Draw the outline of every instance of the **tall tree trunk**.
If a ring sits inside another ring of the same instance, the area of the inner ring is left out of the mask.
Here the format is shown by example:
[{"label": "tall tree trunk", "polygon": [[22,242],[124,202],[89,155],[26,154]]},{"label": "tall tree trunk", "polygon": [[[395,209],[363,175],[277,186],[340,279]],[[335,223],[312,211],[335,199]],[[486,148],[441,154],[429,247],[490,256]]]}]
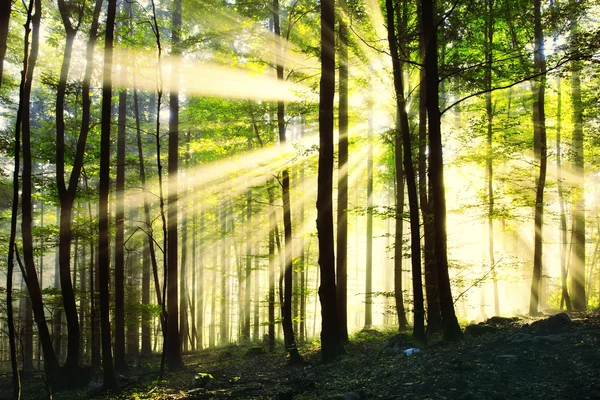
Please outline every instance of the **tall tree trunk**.
[{"label": "tall tree trunk", "polygon": [[[396,176],[398,188],[396,210],[396,224],[401,223],[404,195],[398,192],[404,186],[400,181],[404,178],[401,163],[402,159],[408,192],[411,235],[411,264],[413,287],[413,298],[414,316],[413,335],[420,340],[425,340],[423,289],[421,271],[420,229],[418,195],[415,172],[412,160],[412,147],[404,90],[403,65],[400,61],[400,55],[397,42],[399,36],[403,36],[405,32],[405,15],[399,16],[397,24],[394,23],[394,5],[391,0],[386,0],[386,5],[388,28],[388,40],[391,52],[398,119],[398,128],[395,140]],[[395,252],[397,257],[402,257],[402,229],[396,228],[396,248],[401,248]],[[401,269],[396,271],[395,281],[398,281],[396,289],[396,301],[403,301],[401,294],[398,300],[398,291],[402,292]],[[403,313],[405,307],[397,305],[397,309]],[[403,329],[401,317],[399,312],[400,329]],[[396,26],[398,26],[398,36],[396,32]]]},{"label": "tall tree trunk", "polygon": [[347,311],[347,284],[348,222],[347,218],[348,200],[348,128],[349,124],[348,109],[348,32],[347,21],[348,8],[346,0],[340,0],[339,5],[340,9],[338,25],[339,49],[339,117],[338,170],[337,224],[337,236],[336,283],[339,326],[342,341],[348,342]]},{"label": "tall tree trunk", "polygon": [[[22,126],[22,150],[23,158],[22,181],[22,230],[24,265],[27,286],[32,303],[32,307],[38,330],[39,339],[42,344],[47,379],[54,392],[63,388],[62,373],[58,360],[54,351],[45,318],[45,313],[41,290],[34,262],[32,225],[33,221],[32,210],[32,169],[30,108],[33,74],[36,64],[38,55],[41,18],[42,9],[41,0],[33,0],[33,5],[30,1],[29,8],[35,11],[30,20],[32,33],[31,50],[27,56],[28,45],[25,46],[23,80],[21,85],[19,106]],[[29,33],[29,23],[26,27],[26,44]]]},{"label": "tall tree trunk", "polygon": [[181,52],[180,46],[181,24],[181,0],[175,0],[173,4],[172,19],[172,38],[170,100],[169,108],[170,112],[169,123],[168,164],[168,214],[167,235],[168,239],[167,252],[168,267],[167,288],[167,297],[166,301],[168,310],[167,329],[167,347],[166,351],[167,363],[170,370],[180,369],[183,365],[181,354],[181,343],[179,335],[178,317],[179,313],[178,304],[178,181],[177,177],[178,171],[179,136],[179,68]]},{"label": "tall tree trunk", "polygon": [[437,23],[434,17],[434,6],[432,0],[421,0],[422,22],[426,50],[425,57],[425,77],[427,88],[427,95],[426,100],[429,123],[429,149],[430,161],[431,199],[433,203],[434,252],[437,268],[438,290],[444,338],[448,340],[456,340],[462,338],[462,333],[455,314],[448,269],[447,248],[446,213],[446,207],[443,168],[443,153],[441,135],[441,115],[439,107],[439,87],[437,31]]},{"label": "tall tree trunk", "polygon": [[[571,96],[573,107],[572,119],[573,123],[573,128],[571,140],[572,144],[573,164],[572,162],[573,178],[572,189],[574,194],[572,228],[573,239],[571,257],[571,293],[573,310],[583,310],[587,309],[585,275],[585,244],[586,240],[585,205],[584,143],[583,128],[583,108],[581,92],[581,61],[573,61],[571,71]],[[576,19],[572,19],[572,36],[578,31],[578,25]],[[575,5],[577,0],[570,0],[571,4]]]},{"label": "tall tree trunk", "polygon": [[[435,260],[433,215],[432,200],[430,195],[432,192],[431,183],[431,179],[427,180],[427,153],[428,149],[427,128],[427,105],[426,107],[427,93],[426,72],[424,66],[420,71],[419,100],[419,153],[418,157],[419,173],[419,197],[421,210],[423,221],[424,238],[423,243],[423,253],[425,276],[425,288],[427,303],[427,330],[429,334],[440,332],[442,329],[438,289],[437,268],[437,264]],[[423,33],[419,37],[419,49],[421,62],[425,64],[426,48],[425,37]],[[419,15],[421,12],[421,3],[418,3]],[[422,19],[420,23],[422,27]]]},{"label": "tall tree trunk", "polygon": [[[300,251],[300,269],[301,267],[300,276],[300,311],[299,334],[299,343],[304,343],[306,339],[305,335],[306,327],[306,299],[307,291],[305,290],[306,284],[307,262],[306,257],[304,236],[300,235],[299,243]],[[300,226],[303,226],[305,221],[305,209],[304,198],[300,202],[300,213],[299,217],[300,221]],[[305,177],[304,164],[301,164],[300,175],[301,193],[305,193]]]},{"label": "tall tree trunk", "polygon": [[[116,231],[114,248],[115,254],[114,276],[115,298],[114,314],[115,332],[114,343],[115,369],[119,371],[127,368],[125,357],[126,352],[125,341],[125,260],[124,237],[125,233],[124,214],[125,178],[126,136],[127,90],[125,86],[119,91],[118,112],[118,123],[117,146],[115,224]],[[126,59],[121,59],[121,82],[126,82],[127,76],[127,72]]]},{"label": "tall tree trunk", "polygon": [[[565,302],[567,311],[571,311],[572,307],[568,290],[567,281],[567,269],[566,265],[567,243],[567,226],[562,173],[562,155],[561,144],[562,122],[562,104],[561,81],[560,75],[557,75],[557,117],[556,140],[556,163],[557,185],[559,199],[560,213],[560,260],[561,282],[561,296],[560,309]],[[556,43],[557,39],[556,36],[554,42]]]},{"label": "tall tree trunk", "polygon": [[275,341],[275,239],[276,219],[274,201],[274,182],[271,178],[267,183],[269,200],[269,237],[268,241],[269,263],[269,273],[268,312],[268,319],[269,323],[268,332],[269,350],[270,352],[274,351]]},{"label": "tall tree trunk", "polygon": [[333,137],[335,77],[335,42],[334,33],[335,13],[333,0],[321,0],[321,69],[319,111],[319,136],[320,140],[318,167],[317,209],[317,229],[319,244],[320,285],[318,291],[321,304],[322,328],[321,335],[322,359],[327,362],[332,360],[345,352],[340,333],[336,292],[335,262],[333,228],[332,191],[333,169]]},{"label": "tall tree trunk", "polygon": [[260,243],[255,241],[254,254],[254,276],[253,281],[254,289],[253,304],[254,308],[253,313],[253,340],[257,343],[260,339],[260,274]]},{"label": "tall tree trunk", "polygon": [[[211,323],[209,327],[209,347],[214,347],[216,342],[215,340],[216,322],[216,300],[217,272],[218,250],[218,246],[214,243],[213,248],[211,283],[211,303],[210,307],[211,319]],[[217,220],[218,214],[218,208],[215,211],[215,221]]]},{"label": "tall tree trunk", "polygon": [[[188,311],[188,290],[187,286],[188,278],[188,274],[187,270],[188,266],[188,247],[187,216],[182,218],[181,229],[181,269],[179,272],[179,287],[180,291],[179,300],[179,331],[182,350],[186,352],[189,350],[189,334]],[[184,181],[182,185],[181,196],[182,199],[180,201],[182,210],[186,210],[189,203],[185,200],[187,195],[187,182]],[[189,151],[186,151],[184,161],[184,168],[188,168],[188,155]],[[186,141],[189,142],[189,134]],[[191,257],[195,257],[194,253]]]},{"label": "tall tree trunk", "polygon": [[367,174],[367,184],[366,237],[366,260],[365,293],[365,318],[364,327],[369,328],[372,324],[372,289],[373,251],[373,110],[372,87],[371,84],[369,89],[368,110],[368,128]]},{"label": "tall tree trunk", "polygon": [[[21,392],[21,385],[17,357],[17,352],[13,305],[13,275],[15,260],[15,251],[17,228],[17,223],[19,200],[19,179],[21,144],[22,102],[20,101],[17,115],[14,146],[13,193],[11,212],[10,235],[8,246],[8,250],[6,292],[6,305],[9,346],[12,376],[12,400],[20,400]],[[6,49],[6,41],[8,33],[8,26],[11,3],[8,1],[2,3],[3,10],[1,15],[0,26],[0,57],[0,89],[2,82],[2,73],[4,56]],[[25,73],[27,69],[29,45],[30,23],[31,23],[33,8],[33,1],[30,1],[25,25],[24,56],[19,95],[20,100],[23,100],[25,80]]]},{"label": "tall tree trunk", "polygon": [[[304,362],[298,351],[296,344],[292,320],[293,258],[292,227],[291,216],[289,171],[285,168],[282,172],[282,180],[281,178],[284,217],[285,266],[284,279],[284,300],[282,306],[282,324],[284,332],[284,339],[286,351],[291,356],[289,360],[291,364],[298,364]],[[281,36],[280,25],[280,15],[279,0],[273,0],[273,10],[274,32],[277,40],[276,47],[277,63],[276,68],[278,81],[283,82],[284,67],[281,58],[281,44],[279,41]],[[284,146],[286,142],[284,101],[280,100],[277,103],[277,120],[279,140],[281,145]]]},{"label": "tall tree trunk", "polygon": [[229,270],[228,250],[227,249],[228,245],[227,230],[227,205],[225,201],[222,201],[221,206],[221,257],[222,261],[221,268],[221,282],[220,305],[219,334],[219,343],[224,345],[228,343],[227,304],[228,297],[227,294],[227,281]]},{"label": "tall tree trunk", "polygon": [[197,296],[198,296],[197,309],[196,313],[197,317],[198,334],[197,335],[197,349],[202,349],[204,346],[204,326],[205,322],[204,303],[205,287],[204,283],[205,263],[206,246],[204,237],[205,225],[205,210],[203,205],[200,212],[200,225],[199,230],[201,235],[199,242],[199,253],[198,262],[199,266],[198,277],[198,286],[199,290]]},{"label": "tall tree trunk", "polygon": [[104,388],[108,390],[115,389],[117,385],[113,364],[111,341],[109,289],[110,244],[109,239],[109,213],[108,206],[110,183],[110,149],[112,94],[112,79],[111,79],[113,59],[114,30],[116,11],[116,0],[108,0],[107,19],[105,37],[104,64],[102,96],[102,118],[100,152],[99,201],[99,211],[98,215],[99,225],[99,245],[98,249],[99,257],[98,267],[99,275],[100,310],[102,349],[102,362],[104,381]]},{"label": "tall tree trunk", "polygon": [[[534,225],[535,229],[534,238],[534,250],[533,275],[531,289],[529,313],[536,316],[539,312],[539,298],[541,285],[542,269],[542,238],[543,216],[544,207],[543,198],[546,177],[547,159],[546,135],[544,101],[546,76],[543,73],[538,79],[534,81],[533,90],[534,101],[533,107],[534,140],[536,159],[540,164],[536,190]],[[541,0],[534,0],[534,72],[540,74],[546,70],[546,65],[543,42],[543,35],[541,19]]]},{"label": "tall tree trunk", "polygon": [[250,304],[251,294],[252,251],[252,245],[251,241],[252,235],[252,190],[250,187],[246,192],[246,231],[245,248],[246,252],[245,257],[245,275],[244,279],[245,283],[244,314],[244,319],[242,336],[244,340],[249,341],[251,328],[250,326],[251,316],[251,308]]},{"label": "tall tree trunk", "polygon": [[488,266],[492,274],[494,294],[494,311],[495,315],[500,315],[499,304],[499,299],[497,275],[495,263],[494,250],[494,231],[493,227],[494,211],[493,170],[493,120],[492,97],[492,78],[493,56],[494,13],[494,0],[486,0],[487,11],[486,28],[486,40],[485,51],[486,65],[485,76],[487,93],[486,94],[487,137],[486,177],[487,178],[488,200]]},{"label": "tall tree trunk", "polygon": [[[65,49],[61,68],[56,101],[56,162],[58,191],[60,203],[59,248],[59,273],[62,295],[62,299],[67,325],[68,334],[67,355],[65,366],[65,372],[70,375],[79,365],[79,357],[80,330],[73,284],[71,278],[71,256],[73,208],[77,184],[72,189],[70,181],[68,189],[65,183],[65,156],[64,152],[65,128],[64,115],[65,97],[73,47],[75,37],[79,28],[79,24],[74,28],[70,21],[71,13],[64,0],[59,0],[58,6],[66,33]],[[81,8],[79,18],[81,22],[83,10]],[[87,135],[87,130],[83,128],[83,134]],[[89,95],[89,84],[87,88]]]}]

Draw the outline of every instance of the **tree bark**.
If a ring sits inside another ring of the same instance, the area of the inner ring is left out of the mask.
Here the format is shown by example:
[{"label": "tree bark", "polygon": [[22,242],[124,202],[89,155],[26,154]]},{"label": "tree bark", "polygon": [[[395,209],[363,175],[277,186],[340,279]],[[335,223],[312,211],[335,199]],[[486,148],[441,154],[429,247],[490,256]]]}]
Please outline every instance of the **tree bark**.
[{"label": "tree bark", "polygon": [[438,290],[442,320],[443,333],[445,340],[456,340],[462,338],[462,333],[455,314],[448,269],[447,250],[446,209],[445,192],[443,170],[443,154],[441,135],[441,115],[439,107],[439,87],[437,31],[437,23],[434,17],[434,6],[432,0],[421,0],[422,22],[426,50],[425,57],[425,76],[427,88],[427,95],[426,100],[429,123],[429,142],[431,193],[431,197],[433,204],[434,251],[437,267]]},{"label": "tree bark", "polygon": [[275,239],[276,219],[274,201],[274,182],[271,178],[267,183],[269,200],[269,237],[268,241],[269,263],[269,279],[268,306],[268,321],[269,319],[268,333],[269,351],[273,353],[275,345]]},{"label": "tree bark", "polygon": [[[437,264],[435,260],[434,239],[433,211],[431,195],[432,191],[431,179],[427,180],[427,158],[428,145],[427,132],[427,91],[426,72],[424,66],[420,70],[419,101],[419,153],[418,157],[419,181],[419,196],[421,212],[423,220],[423,254],[425,277],[425,288],[427,303],[427,334],[439,333],[442,329],[438,289]],[[419,49],[421,62],[425,65],[426,48],[425,37],[423,33],[419,37]],[[419,14],[421,14],[421,2],[417,4]],[[424,25],[420,19],[420,26]]]},{"label": "tree bark", "polygon": [[[293,256],[292,230],[290,196],[290,187],[289,170],[283,169],[281,178],[284,218],[285,267],[284,278],[284,300],[282,306],[282,324],[284,332],[284,339],[286,351],[290,357],[289,362],[292,364],[299,364],[304,362],[298,351],[296,344],[292,320]],[[278,81],[283,82],[284,68],[281,59],[281,45],[279,41],[281,36],[280,25],[280,17],[279,0],[273,0],[273,10],[274,32],[277,40],[276,47],[277,63],[276,68]],[[280,100],[277,103],[277,120],[279,140],[281,145],[284,146],[286,142],[284,101]]]},{"label": "tree bark", "polygon": [[339,324],[336,289],[332,199],[333,160],[333,107],[335,87],[335,44],[334,31],[335,13],[333,0],[321,0],[321,70],[319,108],[319,145],[317,203],[317,229],[319,244],[320,285],[318,291],[321,304],[322,327],[321,336],[321,354],[323,361],[329,362],[345,352],[339,329]]},{"label": "tree bark", "polygon": [[348,207],[348,129],[349,125],[348,110],[348,33],[347,20],[348,8],[346,0],[340,0],[339,5],[340,9],[338,25],[339,49],[339,117],[338,170],[337,226],[337,236],[336,283],[339,326],[342,341],[348,342],[347,313],[347,279],[348,227],[347,211]]},{"label": "tree bark", "polygon": [[[126,148],[125,150],[126,132],[127,94],[127,90],[125,87],[120,90],[118,98],[118,123],[117,146],[116,185],[115,228],[116,228],[114,249],[115,253],[114,280],[115,293],[114,320],[115,325],[114,332],[114,342],[115,370],[120,371],[127,369],[125,357],[126,352],[125,341],[125,264],[124,239],[125,231],[124,216],[125,176],[125,166]],[[126,59],[121,60],[121,81],[126,83],[127,75]]]},{"label": "tree bark", "polygon": [[167,308],[168,312],[167,325],[167,349],[166,354],[169,370],[177,370],[183,366],[181,355],[181,345],[178,322],[179,309],[178,304],[178,178],[179,132],[179,58],[181,54],[180,46],[181,24],[181,0],[175,0],[173,4],[172,19],[172,38],[170,101],[169,108],[170,112],[169,123],[168,161],[168,218],[167,231],[168,244],[166,249],[168,262],[167,295]]},{"label": "tree bark", "polygon": [[116,11],[116,0],[108,0],[107,19],[105,37],[104,64],[102,95],[102,117],[100,151],[99,202],[99,212],[98,216],[99,224],[99,261],[98,265],[99,275],[100,308],[102,351],[102,362],[104,381],[103,385],[106,390],[113,390],[118,386],[114,372],[111,343],[109,288],[110,246],[109,237],[109,212],[108,207],[110,183],[110,149],[112,94],[112,79],[111,79],[113,59],[114,30]]},{"label": "tree bark", "polygon": [[[399,35],[404,35],[405,25],[403,17],[394,23],[394,6],[391,0],[386,0],[386,6],[388,26],[388,40],[392,56],[393,73],[399,129],[396,133],[395,144],[397,187],[403,187],[399,181],[403,178],[402,167],[399,163],[402,159],[408,191],[411,235],[411,264],[413,287],[413,299],[414,315],[413,336],[421,340],[425,340],[424,311],[423,290],[421,272],[421,244],[418,197],[415,172],[412,160],[412,146],[408,118],[406,110],[406,100],[404,95],[403,66],[401,62],[397,41]],[[404,194],[397,193],[396,218],[396,224],[402,217],[402,213]],[[401,229],[395,231],[401,235],[396,238],[396,247],[400,246],[400,251],[395,254],[402,258],[402,240]],[[401,278],[395,291],[402,290]],[[398,310],[404,311],[403,305],[397,306]],[[402,270],[395,272],[401,276]],[[402,296],[395,301],[403,301]],[[398,36],[396,33],[396,26],[398,26]],[[401,321],[399,329],[403,329]],[[401,316],[399,312],[399,321]]]},{"label": "tree bark", "polygon": [[[571,297],[573,309],[578,310],[583,310],[587,309],[585,275],[585,241],[586,232],[585,209],[585,185],[584,162],[583,109],[581,91],[581,61],[573,61],[571,71],[571,97],[573,108],[572,114],[573,128],[571,140],[573,159],[572,163],[573,177],[572,187],[574,198],[573,203],[572,232],[573,236],[571,258]],[[576,19],[572,19],[572,36],[577,32],[578,26]],[[570,0],[571,5],[576,5],[576,0]]]},{"label": "tree bark", "polygon": [[541,20],[541,0],[534,0],[534,72],[542,75],[534,81],[533,92],[534,99],[533,108],[534,142],[537,146],[535,150],[537,160],[540,164],[536,190],[534,224],[535,229],[534,238],[534,251],[533,274],[531,289],[529,313],[536,316],[539,312],[539,298],[541,285],[542,269],[542,238],[543,216],[544,207],[543,198],[546,177],[547,161],[545,116],[544,103],[546,76],[541,72],[546,70],[546,64],[543,43],[543,34]]}]

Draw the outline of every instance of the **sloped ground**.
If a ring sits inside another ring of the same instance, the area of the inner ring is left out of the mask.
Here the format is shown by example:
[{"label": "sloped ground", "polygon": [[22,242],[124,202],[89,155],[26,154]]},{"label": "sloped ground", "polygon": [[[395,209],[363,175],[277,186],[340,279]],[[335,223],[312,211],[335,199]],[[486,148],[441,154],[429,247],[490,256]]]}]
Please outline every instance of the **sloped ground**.
[{"label": "sloped ground", "polygon": [[[120,394],[98,394],[93,390],[55,394],[54,399],[189,399],[338,399],[600,399],[600,314],[596,312],[571,314],[571,320],[560,317],[535,321],[524,319],[514,321],[500,320],[469,328],[464,340],[458,343],[444,343],[434,336],[426,346],[413,342],[409,335],[397,335],[369,330],[357,333],[347,346],[348,354],[332,364],[321,364],[318,352],[310,349],[302,350],[307,363],[302,366],[287,366],[280,348],[276,353],[247,355],[248,347],[232,346],[185,356],[186,369],[180,373],[167,375],[165,381],[156,384],[155,365],[144,363],[130,371],[122,381],[125,387]],[[48,398],[38,378],[25,378],[23,400]],[[0,398],[8,398],[11,386],[7,378],[0,381]],[[411,356],[404,356],[404,349],[419,347],[421,352]],[[214,379],[198,378],[194,385],[194,375],[198,373],[211,374]]]}]

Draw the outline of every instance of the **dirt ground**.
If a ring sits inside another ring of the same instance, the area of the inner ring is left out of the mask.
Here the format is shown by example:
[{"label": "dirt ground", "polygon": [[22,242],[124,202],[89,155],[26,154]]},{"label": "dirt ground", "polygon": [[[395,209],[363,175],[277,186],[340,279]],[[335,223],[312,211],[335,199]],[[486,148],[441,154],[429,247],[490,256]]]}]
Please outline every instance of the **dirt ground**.
[{"label": "dirt ground", "polygon": [[[275,353],[264,353],[259,347],[231,346],[207,350],[183,356],[186,366],[182,372],[166,375],[164,381],[156,382],[158,359],[140,360],[120,380],[122,387],[121,393],[101,393],[94,382],[84,390],[53,394],[56,400],[87,399],[272,399],[276,400],[339,399],[353,400],[368,399],[600,399],[600,313],[595,311],[534,320],[529,318],[497,319],[467,328],[464,340],[457,343],[446,343],[436,336],[430,338],[427,345],[413,341],[408,333],[399,335],[391,331],[366,330],[353,335],[346,347],[348,354],[329,364],[321,364],[317,346],[305,345],[301,350],[306,364],[299,366],[287,366],[281,346]],[[23,400],[47,399],[48,395],[39,376],[23,377]],[[9,376],[0,379],[0,399],[9,398],[11,392]],[[420,350],[407,357],[405,350],[413,348]]]}]

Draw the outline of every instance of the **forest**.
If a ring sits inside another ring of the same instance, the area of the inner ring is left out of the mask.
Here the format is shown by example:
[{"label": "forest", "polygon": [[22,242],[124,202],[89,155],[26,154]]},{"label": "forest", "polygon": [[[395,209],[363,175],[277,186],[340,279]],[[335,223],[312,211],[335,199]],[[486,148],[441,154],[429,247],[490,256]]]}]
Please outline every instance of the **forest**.
[{"label": "forest", "polygon": [[[0,0],[0,399],[222,399],[575,398],[600,398],[600,355],[600,171],[600,0],[591,0]],[[550,382],[549,374],[568,370],[572,373]]]}]

